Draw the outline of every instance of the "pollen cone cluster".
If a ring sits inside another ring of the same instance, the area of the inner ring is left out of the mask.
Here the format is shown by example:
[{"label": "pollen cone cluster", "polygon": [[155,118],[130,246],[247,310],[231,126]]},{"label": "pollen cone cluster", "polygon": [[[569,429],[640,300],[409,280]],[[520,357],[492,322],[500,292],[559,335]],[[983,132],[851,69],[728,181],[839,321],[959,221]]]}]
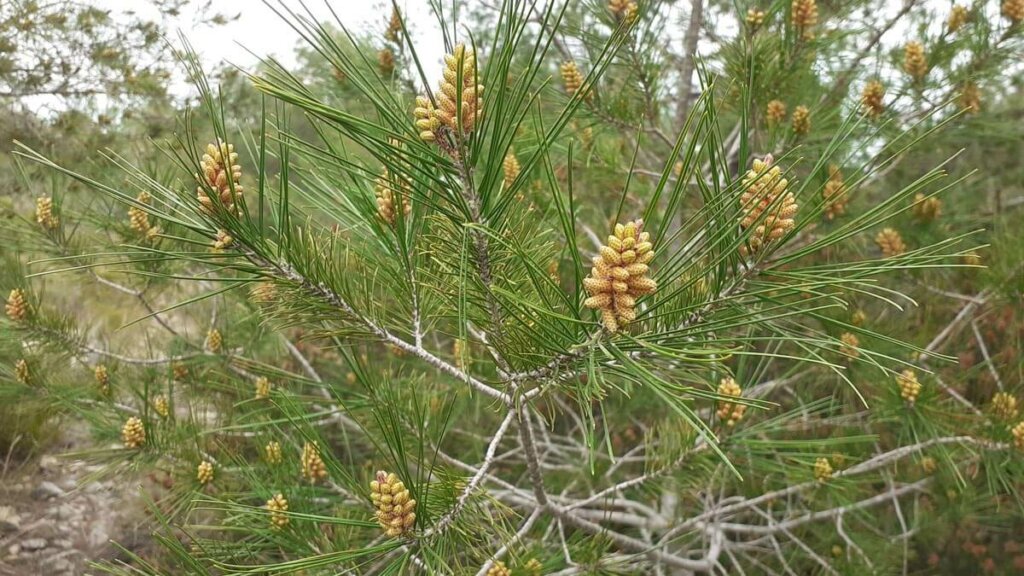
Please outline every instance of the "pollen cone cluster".
[{"label": "pollen cone cluster", "polygon": [[895,378],[899,387],[901,397],[910,404],[914,404],[921,391],[921,385],[917,378],[916,373],[910,369],[906,369]]},{"label": "pollen cone cluster", "polygon": [[879,80],[872,80],[867,82],[863,90],[861,98],[862,109],[868,117],[873,119],[879,117],[885,110],[884,100],[885,92],[885,87]]},{"label": "pollen cone cluster", "polygon": [[915,195],[914,203],[912,207],[912,211],[915,217],[925,222],[934,220],[939,217],[941,210],[941,201],[937,198],[933,196],[927,198],[922,192]]},{"label": "pollen cone cluster", "polygon": [[785,103],[780,100],[775,99],[768,102],[766,109],[766,117],[769,125],[775,125],[781,123],[787,115],[787,107]]},{"label": "pollen cone cluster", "polygon": [[281,463],[283,457],[282,454],[282,449],[280,443],[276,441],[269,441],[265,447],[264,452],[264,456],[266,461],[271,464],[277,464]]},{"label": "pollen cone cluster", "polygon": [[378,471],[375,478],[370,485],[372,502],[376,510],[376,518],[388,537],[398,537],[412,530],[416,517],[416,501],[410,497],[409,492],[395,474]]},{"label": "pollen cone cluster", "polygon": [[163,395],[157,395],[152,402],[153,410],[162,418],[167,418],[170,413],[169,403],[167,397]]},{"label": "pollen cone cluster", "polygon": [[384,221],[393,226],[396,221],[396,204],[400,203],[403,215],[408,215],[411,211],[411,206],[408,200],[409,183],[403,178],[391,175],[386,167],[375,182],[375,192],[378,214]]},{"label": "pollen cone cluster", "polygon": [[122,441],[125,447],[131,449],[140,447],[146,442],[146,436],[144,426],[141,420],[137,417],[133,416],[126,421],[122,428]]},{"label": "pollen cone cluster", "polygon": [[968,81],[961,89],[958,101],[961,109],[971,114],[977,114],[981,109],[981,92],[977,84]]},{"label": "pollen cone cluster", "polygon": [[425,96],[417,96],[414,112],[415,123],[421,139],[427,142],[432,142],[436,141],[441,127],[441,123],[436,114],[436,110],[433,104],[429,98]]},{"label": "pollen cone cluster", "polygon": [[856,358],[860,355],[858,349],[860,344],[859,339],[854,333],[846,332],[840,336],[840,353],[847,357]]},{"label": "pollen cone cluster", "polygon": [[1024,450],[1024,420],[1015,426],[1010,430],[1013,438],[1014,444],[1018,449]]},{"label": "pollen cone cluster", "polygon": [[278,528],[283,528],[289,524],[289,517],[287,516],[288,508],[288,502],[282,493],[278,493],[266,502],[266,507],[270,514],[270,521],[273,527]]},{"label": "pollen cone cluster", "polygon": [[531,558],[524,566],[524,570],[527,571],[530,576],[541,576],[543,571],[543,564],[536,558]]},{"label": "pollen cone cluster", "polygon": [[809,133],[811,129],[811,115],[809,110],[806,106],[800,105],[795,108],[792,115],[792,129],[795,134],[802,135]]},{"label": "pollen cone cluster", "polygon": [[472,48],[459,44],[454,48],[453,53],[445,56],[445,67],[437,101],[438,108],[434,111],[434,115],[440,123],[456,133],[470,133],[482,116],[484,86],[477,84],[479,79],[476,62],[476,56]]},{"label": "pollen cone cluster", "polygon": [[[129,227],[145,239],[150,240],[160,233],[159,227],[151,225],[147,211],[132,205],[128,210],[129,220]],[[149,205],[152,200],[151,196],[147,191],[142,191],[137,195],[136,202],[143,205]]]},{"label": "pollen cone cluster", "polygon": [[912,41],[905,46],[904,53],[904,71],[908,74],[915,80],[920,81],[927,73],[929,69],[928,64],[923,45],[920,42]]},{"label": "pollen cone cluster", "polygon": [[274,302],[277,298],[277,289],[275,284],[269,281],[265,281],[256,284],[251,288],[249,294],[251,302],[255,304],[266,304]]},{"label": "pollen cone cluster", "polygon": [[834,165],[829,165],[829,178],[824,187],[822,193],[823,198],[825,202],[825,215],[828,220],[832,220],[846,213],[847,197],[843,176],[838,166]]},{"label": "pollen cone cluster", "polygon": [[638,11],[638,6],[636,2],[631,0],[609,0],[608,9],[612,13],[616,20],[631,22],[636,18]]},{"label": "pollen cone cluster", "polygon": [[[721,399],[718,403],[717,416],[727,427],[732,427],[742,420],[746,409],[745,405]],[[742,389],[733,378],[723,378],[718,387],[718,394],[738,398],[742,396]]]},{"label": "pollen cone cluster", "polygon": [[585,300],[584,306],[600,311],[604,328],[613,333],[636,318],[635,308],[636,300],[641,296],[653,293],[657,287],[655,281],[648,276],[648,265],[654,257],[653,246],[648,232],[642,232],[643,220],[638,220],[624,224],[616,224],[614,231],[593,261],[593,266],[590,276],[584,279],[584,286],[590,297]]},{"label": "pollen cone cluster", "polygon": [[749,8],[746,14],[745,21],[749,28],[757,30],[764,22],[766,16],[765,11],[754,8]]},{"label": "pollen cone cluster", "polygon": [[884,257],[891,257],[903,254],[906,250],[906,246],[902,239],[901,235],[895,230],[891,228],[885,228],[877,234],[875,240],[876,244],[880,249]]},{"label": "pollen cone cluster", "polygon": [[955,33],[966,24],[969,18],[969,11],[967,7],[958,4],[953,6],[950,12],[947,24],[948,32]]},{"label": "pollen cone cluster", "polygon": [[486,576],[511,576],[512,572],[503,561],[495,561],[491,568],[487,571]]},{"label": "pollen cone cluster", "polygon": [[402,25],[401,16],[397,7],[393,7],[392,13],[390,18],[388,27],[384,35],[386,40],[395,43],[399,42]]},{"label": "pollen cone cluster", "polygon": [[832,478],[833,471],[832,467],[827,458],[819,457],[814,464],[814,476],[817,481],[824,482]]},{"label": "pollen cone cluster", "polygon": [[212,353],[218,353],[221,351],[223,344],[223,339],[221,333],[218,329],[214,328],[209,330],[205,342],[205,349]]},{"label": "pollen cone cluster", "polygon": [[1002,7],[1002,15],[1014,25],[1020,24],[1024,19],[1024,0],[1003,0]]},{"label": "pollen cone cluster", "polygon": [[[583,87],[585,79],[574,61],[569,60],[564,62],[560,66],[560,74],[563,82],[563,86],[566,92],[569,96],[573,96]],[[583,97],[590,100],[589,90]]]},{"label": "pollen cone cluster", "polygon": [[1018,402],[1015,396],[1005,392],[999,392],[992,397],[991,404],[991,409],[995,417],[1002,421],[1011,421],[1017,418],[1019,414]]},{"label": "pollen cone cluster", "polygon": [[23,385],[27,385],[30,383],[31,377],[30,369],[26,360],[22,358],[17,360],[15,363],[14,369],[16,380]]},{"label": "pollen cone cluster", "polygon": [[[748,239],[749,252],[757,252],[766,245],[781,238],[795,227],[794,217],[798,208],[793,194],[787,190],[789,181],[783,177],[781,169],[773,163],[773,156],[769,155],[762,159],[755,159],[752,167],[743,178],[742,183],[744,190],[740,197],[741,213],[740,225],[745,230],[753,228],[753,232]],[[748,248],[744,246],[740,252],[747,254]]]},{"label": "pollen cone cluster", "polygon": [[328,476],[326,467],[320,455],[319,448],[315,442],[305,442],[301,457],[301,464],[302,468],[301,473],[303,478],[308,479],[312,484]]},{"label": "pollen cone cluster", "polygon": [[394,72],[395,66],[395,56],[393,51],[389,48],[385,47],[378,52],[378,67],[383,76],[389,76]]},{"label": "pollen cone cluster", "polygon": [[11,290],[5,305],[5,313],[12,322],[22,322],[27,319],[29,311],[28,303],[23,290],[15,288]]},{"label": "pollen cone cluster", "polygon": [[265,377],[258,377],[255,383],[255,395],[256,399],[264,399],[269,398],[271,386],[269,379]]},{"label": "pollen cone cluster", "polygon": [[502,164],[505,187],[511,185],[518,177],[521,171],[521,165],[513,150],[510,148],[504,159]]},{"label": "pollen cone cluster", "polygon": [[101,393],[105,395],[109,393],[109,376],[107,366],[100,364],[94,368],[94,376]]},{"label": "pollen cone cluster", "polygon": [[222,252],[233,244],[233,238],[225,229],[219,229],[216,234],[214,241],[212,245],[212,250],[215,252]]},{"label": "pollen cone cluster", "polygon": [[53,200],[49,197],[41,197],[36,199],[36,220],[39,225],[46,230],[55,230],[59,225],[59,218],[53,212]]},{"label": "pollen cone cluster", "polygon": [[818,19],[818,8],[815,0],[793,0],[791,6],[792,22],[794,27],[804,40],[809,40],[814,38],[814,26],[816,26]]},{"label": "pollen cone cluster", "polygon": [[214,477],[214,467],[212,463],[208,461],[202,461],[197,468],[197,480],[200,484],[205,485],[213,481]]},{"label": "pollen cone cluster", "polygon": [[209,195],[212,191],[219,200],[221,206],[227,211],[237,213],[239,209],[237,203],[243,193],[243,189],[241,185],[241,167],[237,164],[238,154],[234,152],[233,145],[218,141],[207,145],[206,152],[200,160],[201,173],[197,175],[200,185],[197,189],[197,199],[206,213],[213,213],[216,202]]}]

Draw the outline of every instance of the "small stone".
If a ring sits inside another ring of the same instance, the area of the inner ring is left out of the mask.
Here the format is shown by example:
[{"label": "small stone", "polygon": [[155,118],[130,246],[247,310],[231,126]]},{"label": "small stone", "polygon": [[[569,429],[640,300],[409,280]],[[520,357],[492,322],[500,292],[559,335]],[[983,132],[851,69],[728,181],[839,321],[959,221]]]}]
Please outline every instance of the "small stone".
[{"label": "small stone", "polygon": [[73,544],[71,540],[67,539],[57,539],[52,542],[52,545],[58,548],[65,549],[71,548]]},{"label": "small stone", "polygon": [[16,558],[20,554],[21,548],[21,544],[15,543],[8,547],[8,554],[10,558]]},{"label": "small stone", "polygon": [[53,456],[49,455],[45,455],[40,458],[38,464],[40,469],[44,471],[51,470],[57,467],[59,463],[58,459]]},{"label": "small stone", "polygon": [[13,508],[9,506],[0,506],[0,534],[5,534],[18,531],[20,527],[20,518]]},{"label": "small stone", "polygon": [[42,538],[32,538],[21,541],[21,548],[26,551],[34,551],[44,549],[47,545],[47,541]]},{"label": "small stone", "polygon": [[79,511],[69,504],[63,504],[54,510],[54,516],[59,520],[69,520],[78,516],[79,516]]},{"label": "small stone", "polygon": [[47,481],[43,481],[32,491],[32,497],[37,500],[47,500],[59,497],[64,494],[64,490],[52,482]]}]

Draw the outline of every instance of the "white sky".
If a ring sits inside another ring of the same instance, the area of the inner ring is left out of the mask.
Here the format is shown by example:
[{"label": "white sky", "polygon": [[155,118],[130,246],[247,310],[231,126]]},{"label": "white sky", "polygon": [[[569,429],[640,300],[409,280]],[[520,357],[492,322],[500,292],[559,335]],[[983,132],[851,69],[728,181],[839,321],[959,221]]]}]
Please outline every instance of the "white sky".
[{"label": "white sky", "polygon": [[[259,57],[273,56],[289,68],[296,64],[294,49],[304,40],[262,0],[216,0],[213,4],[217,12],[229,17],[239,16],[237,20],[223,26],[198,26],[193,22],[194,14],[184,14],[176,21],[170,22],[167,31],[175,42],[177,33],[181,31],[197,51],[208,68],[221,60],[248,69],[258,62]],[[383,32],[391,15],[391,0],[304,0],[307,6],[318,20],[333,22],[332,8],[344,25],[357,34],[372,30]],[[429,9],[429,0],[397,0],[429,73],[435,69],[439,72],[443,49],[441,34]],[[94,5],[119,13],[136,9],[141,16],[153,18],[156,12],[137,0],[93,0]],[[301,12],[302,8],[298,0],[269,0],[270,4],[279,9],[282,2],[296,12]],[[182,90],[188,90],[183,83]]]}]

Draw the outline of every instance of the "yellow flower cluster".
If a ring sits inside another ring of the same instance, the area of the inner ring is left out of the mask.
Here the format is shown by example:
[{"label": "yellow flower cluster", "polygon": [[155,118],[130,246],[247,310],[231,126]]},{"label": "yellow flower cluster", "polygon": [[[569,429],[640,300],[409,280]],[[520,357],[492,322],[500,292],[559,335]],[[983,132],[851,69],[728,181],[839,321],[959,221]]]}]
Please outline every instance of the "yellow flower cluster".
[{"label": "yellow flower cluster", "polygon": [[838,166],[834,165],[829,165],[829,178],[824,187],[822,193],[825,205],[825,215],[828,220],[832,220],[839,216],[845,214],[848,200],[845,187],[843,176]]},{"label": "yellow flower cluster", "polygon": [[653,246],[650,240],[650,233],[642,232],[643,220],[637,220],[626,224],[616,224],[613,234],[608,237],[607,244],[601,247],[598,254],[593,260],[593,267],[590,275],[584,279],[584,286],[589,296],[584,303],[586,307],[599,310],[606,330],[613,333],[636,318],[635,301],[641,296],[653,293],[657,287],[656,282],[648,276],[648,265],[654,257]]},{"label": "yellow flower cluster", "polygon": [[20,384],[27,385],[30,383],[31,377],[30,369],[26,360],[24,358],[16,360],[14,370],[16,379]]},{"label": "yellow flower cluster", "polygon": [[221,351],[223,344],[223,338],[221,332],[215,328],[211,328],[208,332],[205,342],[205,346],[206,350],[212,353],[218,353]]},{"label": "yellow flower cluster", "polygon": [[832,467],[827,458],[818,457],[814,465],[814,476],[817,481],[824,482],[832,478],[833,471]]},{"label": "yellow flower cluster", "polygon": [[421,139],[427,142],[433,142],[437,140],[441,124],[436,115],[436,110],[433,104],[429,98],[425,96],[416,96],[416,106],[414,110],[414,115],[416,127],[420,131],[419,135]]},{"label": "yellow flower cluster", "polygon": [[270,514],[270,521],[273,527],[278,529],[283,528],[289,524],[289,518],[287,514],[289,507],[288,502],[282,493],[278,493],[266,502],[266,507]]},{"label": "yellow flower cluster", "polygon": [[814,33],[813,29],[818,20],[818,8],[816,4],[816,0],[793,0],[791,6],[791,14],[793,26],[804,40],[809,40],[814,38]]},{"label": "yellow flower cluster", "polygon": [[167,418],[170,414],[170,409],[167,397],[163,395],[157,395],[152,402],[152,409],[162,418]]},{"label": "yellow flower cluster", "polygon": [[937,198],[933,196],[927,198],[922,192],[915,195],[914,203],[912,207],[912,211],[915,217],[923,221],[932,221],[939,217],[941,210],[941,201]]},{"label": "yellow flower cluster", "polygon": [[243,188],[241,184],[241,167],[237,164],[238,154],[234,152],[233,145],[218,141],[207,145],[206,152],[200,160],[201,173],[196,176],[201,183],[197,190],[197,198],[202,208],[208,213],[213,213],[215,204],[209,195],[209,191],[215,192],[221,207],[228,211],[237,213],[239,209],[237,203],[243,193]]},{"label": "yellow flower cluster", "polygon": [[969,19],[969,11],[967,7],[958,4],[953,6],[948,17],[947,27],[948,33],[955,33],[967,23]]},{"label": "yellow flower cluster", "polygon": [[811,129],[811,116],[810,111],[805,105],[799,105],[794,110],[792,116],[792,129],[795,134],[802,135],[809,133]]},{"label": "yellow flower cluster", "polygon": [[541,576],[543,569],[543,564],[536,558],[532,558],[523,566],[524,570],[528,572],[532,576]]},{"label": "yellow flower cluster", "polygon": [[324,462],[320,454],[318,446],[315,442],[305,442],[301,456],[301,471],[302,477],[308,479],[311,483],[315,483],[323,478],[327,477],[328,473]]},{"label": "yellow flower cluster", "polygon": [[60,220],[53,212],[54,203],[51,197],[41,197],[36,199],[36,221],[46,230],[54,230],[59,226]]},{"label": "yellow flower cluster", "polygon": [[27,299],[23,290],[15,288],[11,290],[5,305],[5,313],[12,322],[22,322],[27,319],[29,310]]},{"label": "yellow flower cluster", "polygon": [[180,362],[176,362],[172,368],[172,376],[175,381],[181,381],[185,379],[188,375],[188,367],[184,363]]},{"label": "yellow flower cluster", "polygon": [[277,300],[277,289],[275,283],[268,281],[264,281],[258,283],[251,287],[249,293],[250,301],[256,304],[267,304]]},{"label": "yellow flower cluster", "polygon": [[396,200],[401,203],[403,215],[407,216],[412,210],[407,196],[410,185],[406,179],[391,175],[388,169],[384,168],[382,174],[375,180],[375,192],[378,214],[384,221],[393,226],[396,221]]},{"label": "yellow flower cluster", "polygon": [[922,387],[914,371],[910,369],[905,369],[896,377],[896,381],[899,387],[901,397],[910,404],[913,405],[918,397]]},{"label": "yellow flower cluster", "polygon": [[521,171],[521,165],[513,150],[511,148],[503,159],[502,168],[503,168],[504,184],[507,186],[511,185],[519,175]]},{"label": "yellow flower cluster", "polygon": [[768,102],[766,109],[766,115],[769,125],[774,125],[782,122],[787,115],[787,107],[785,103],[780,100],[776,99]]},{"label": "yellow flower cluster", "polygon": [[[720,421],[724,422],[726,426],[732,427],[742,420],[747,406],[726,400],[719,400],[716,414]],[[742,396],[742,390],[732,377],[722,378],[717,390],[720,395],[738,398]]]},{"label": "yellow flower cluster", "polygon": [[875,243],[880,249],[884,257],[893,257],[904,253],[907,248],[899,232],[891,228],[885,228],[877,234],[875,238]]},{"label": "yellow flower cluster", "polygon": [[873,119],[879,117],[885,110],[884,100],[885,92],[885,87],[879,80],[871,80],[865,84],[861,98],[861,102],[864,112],[868,117]]},{"label": "yellow flower cluster", "polygon": [[377,521],[384,530],[386,535],[392,537],[398,537],[412,530],[416,517],[416,501],[412,499],[409,492],[395,474],[378,471],[374,479],[370,484],[372,502],[376,510]]},{"label": "yellow flower cluster", "polygon": [[268,398],[270,394],[271,386],[269,379],[262,376],[255,381],[255,397],[259,400]]},{"label": "yellow flower cluster", "polygon": [[[798,209],[794,195],[788,191],[788,182],[777,165],[773,165],[773,157],[769,155],[762,159],[755,159],[752,167],[741,180],[745,191],[740,195],[741,215],[740,225],[745,230],[753,228],[753,234],[748,238],[749,252],[756,252],[768,244],[781,238],[795,228],[794,217]],[[748,249],[745,245],[740,251],[744,254],[748,253]]]},{"label": "yellow flower cluster", "polygon": [[123,443],[126,448],[132,449],[140,447],[146,442],[146,435],[144,426],[140,418],[133,416],[128,419],[123,426],[121,434]]},{"label": "yellow flower cluster", "polygon": [[197,480],[200,484],[205,485],[213,481],[214,477],[214,467],[212,463],[204,460],[197,466]]},{"label": "yellow flower cluster", "polygon": [[922,80],[927,73],[929,68],[923,45],[919,42],[915,41],[911,41],[905,46],[904,53],[904,71],[917,81]]},{"label": "yellow flower cluster", "polygon": [[264,452],[264,456],[266,461],[271,464],[278,464],[283,460],[281,444],[276,441],[269,441],[265,447]]},{"label": "yellow flower cluster", "polygon": [[1024,19],[1024,0],[1004,0],[1001,7],[1002,15],[1014,25],[1020,24]]},{"label": "yellow flower cluster", "polygon": [[991,404],[992,411],[996,418],[1002,421],[1011,421],[1017,418],[1019,414],[1018,402],[1015,396],[1005,392],[998,392],[992,397]]},{"label": "yellow flower cluster", "polygon": [[938,466],[936,460],[930,456],[926,456],[920,460],[920,465],[924,473],[930,475],[936,471]]}]

